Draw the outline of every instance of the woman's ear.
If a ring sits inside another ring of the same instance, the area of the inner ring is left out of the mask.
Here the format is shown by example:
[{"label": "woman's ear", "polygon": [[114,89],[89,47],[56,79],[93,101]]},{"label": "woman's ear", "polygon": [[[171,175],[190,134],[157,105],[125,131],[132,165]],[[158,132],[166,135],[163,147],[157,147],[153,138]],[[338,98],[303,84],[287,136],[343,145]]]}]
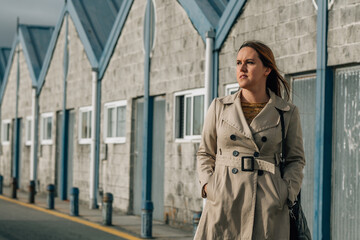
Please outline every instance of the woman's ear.
[{"label": "woman's ear", "polygon": [[272,69],[268,67],[265,72],[265,76],[267,76],[271,73]]}]

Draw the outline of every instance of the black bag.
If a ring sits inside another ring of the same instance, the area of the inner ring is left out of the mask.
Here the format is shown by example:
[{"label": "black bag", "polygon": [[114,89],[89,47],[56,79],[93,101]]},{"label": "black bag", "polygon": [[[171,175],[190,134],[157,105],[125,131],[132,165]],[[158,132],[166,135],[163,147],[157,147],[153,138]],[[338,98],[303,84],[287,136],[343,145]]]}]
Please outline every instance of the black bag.
[{"label": "black bag", "polygon": [[[289,206],[290,222],[290,240],[312,240],[310,231],[308,227],[306,218],[301,206],[301,192],[300,192],[297,197],[297,198],[294,203],[293,206]],[[283,177],[285,166],[285,158],[286,154],[285,149],[285,127],[283,113],[281,110],[277,109],[280,115],[281,124],[282,132],[282,150],[280,166],[281,177]]]}]

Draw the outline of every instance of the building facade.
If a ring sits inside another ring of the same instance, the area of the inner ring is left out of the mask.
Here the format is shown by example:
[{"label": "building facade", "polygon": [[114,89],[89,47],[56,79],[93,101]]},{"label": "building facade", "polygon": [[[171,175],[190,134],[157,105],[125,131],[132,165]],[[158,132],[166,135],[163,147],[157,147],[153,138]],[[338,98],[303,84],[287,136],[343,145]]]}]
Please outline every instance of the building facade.
[{"label": "building facade", "polygon": [[[123,0],[91,1],[84,5],[84,0],[68,0],[57,25],[53,28],[37,74],[31,75],[35,60],[21,52],[25,41],[15,41],[4,68],[1,92],[1,138],[0,174],[4,176],[4,184],[9,186],[12,176],[20,179],[19,188],[25,190],[29,180],[36,180],[39,191],[45,191],[48,184],[56,184],[59,198],[67,200],[70,187],[80,188],[80,199],[93,207],[101,203],[101,195],[107,191],[114,194],[114,207],[130,214],[141,215],[142,209],[147,208],[146,201],[153,203],[153,218],[174,225],[191,225],[194,212],[200,212],[203,206],[196,170],[196,154],[201,137],[202,126],[207,107],[211,99],[238,91],[235,77],[237,52],[243,41],[255,39],[266,43],[273,51],[279,68],[293,89],[289,97],[300,109],[307,165],[302,190],[303,205],[314,238],[355,239],[360,234],[357,228],[360,222],[359,150],[360,54],[360,0],[339,1],[283,0],[225,0],[201,1]],[[22,119],[21,131],[14,131],[20,126],[17,119]]]}]

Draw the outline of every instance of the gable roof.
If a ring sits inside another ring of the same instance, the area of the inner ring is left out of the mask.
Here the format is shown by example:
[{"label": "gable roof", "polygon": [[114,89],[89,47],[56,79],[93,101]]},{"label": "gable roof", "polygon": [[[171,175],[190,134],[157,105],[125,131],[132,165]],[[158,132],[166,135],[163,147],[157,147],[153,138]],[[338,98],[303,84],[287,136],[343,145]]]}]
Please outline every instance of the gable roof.
[{"label": "gable roof", "polygon": [[246,2],[246,0],[195,0],[191,1],[185,0],[178,0],[178,1],[187,13],[194,26],[199,33],[205,43],[206,37],[206,32],[213,30],[215,31],[215,49],[220,49],[232,26],[235,21],[240,14],[242,9]]},{"label": "gable roof", "polygon": [[60,18],[57,24],[46,56],[44,65],[39,78],[39,83],[37,93],[38,95],[41,91],[57,40],[64,18],[67,13],[71,16],[92,68],[98,69],[98,79],[102,78],[114,49],[117,41],[133,2],[133,0],[69,0],[64,7]]},{"label": "gable roof", "polygon": [[48,48],[50,41],[54,28],[49,26],[37,26],[25,25],[21,24],[19,27],[19,40],[22,45],[24,54],[28,65],[30,69],[30,74],[32,78],[33,85],[36,85],[45,57],[46,52]]},{"label": "gable roof", "polygon": [[53,31],[53,27],[47,26],[36,26],[20,24],[11,49],[7,57],[7,62],[0,88],[0,104],[2,101],[7,82],[9,77],[10,71],[11,66],[13,61],[16,50],[18,44],[22,44],[23,54],[24,54],[31,78],[32,86],[37,86],[37,80],[44,62],[46,52],[49,45],[51,35]]},{"label": "gable roof", "polygon": [[1,83],[5,74],[5,72],[8,60],[11,50],[10,48],[2,47],[0,49],[0,83]]}]

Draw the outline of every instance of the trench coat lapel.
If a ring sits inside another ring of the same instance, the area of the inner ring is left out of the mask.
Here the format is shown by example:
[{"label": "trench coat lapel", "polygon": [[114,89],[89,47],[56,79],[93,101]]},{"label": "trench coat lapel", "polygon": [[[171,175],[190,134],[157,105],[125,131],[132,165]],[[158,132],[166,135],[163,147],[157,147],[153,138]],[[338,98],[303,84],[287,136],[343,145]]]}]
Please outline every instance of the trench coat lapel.
[{"label": "trench coat lapel", "polygon": [[280,121],[280,117],[279,113],[277,109],[284,111],[288,111],[290,110],[290,106],[283,100],[270,90],[268,89],[269,94],[270,98],[268,102],[262,110],[252,121],[250,125],[250,127],[252,134],[254,134],[276,126],[278,125]]},{"label": "trench coat lapel", "polygon": [[236,92],[238,93],[225,97],[222,102],[226,105],[228,105],[224,110],[221,117],[225,122],[236,129],[243,135],[250,139],[254,142],[253,136],[248,124],[247,123],[243,112],[242,109],[240,100],[239,95],[241,91]]}]

